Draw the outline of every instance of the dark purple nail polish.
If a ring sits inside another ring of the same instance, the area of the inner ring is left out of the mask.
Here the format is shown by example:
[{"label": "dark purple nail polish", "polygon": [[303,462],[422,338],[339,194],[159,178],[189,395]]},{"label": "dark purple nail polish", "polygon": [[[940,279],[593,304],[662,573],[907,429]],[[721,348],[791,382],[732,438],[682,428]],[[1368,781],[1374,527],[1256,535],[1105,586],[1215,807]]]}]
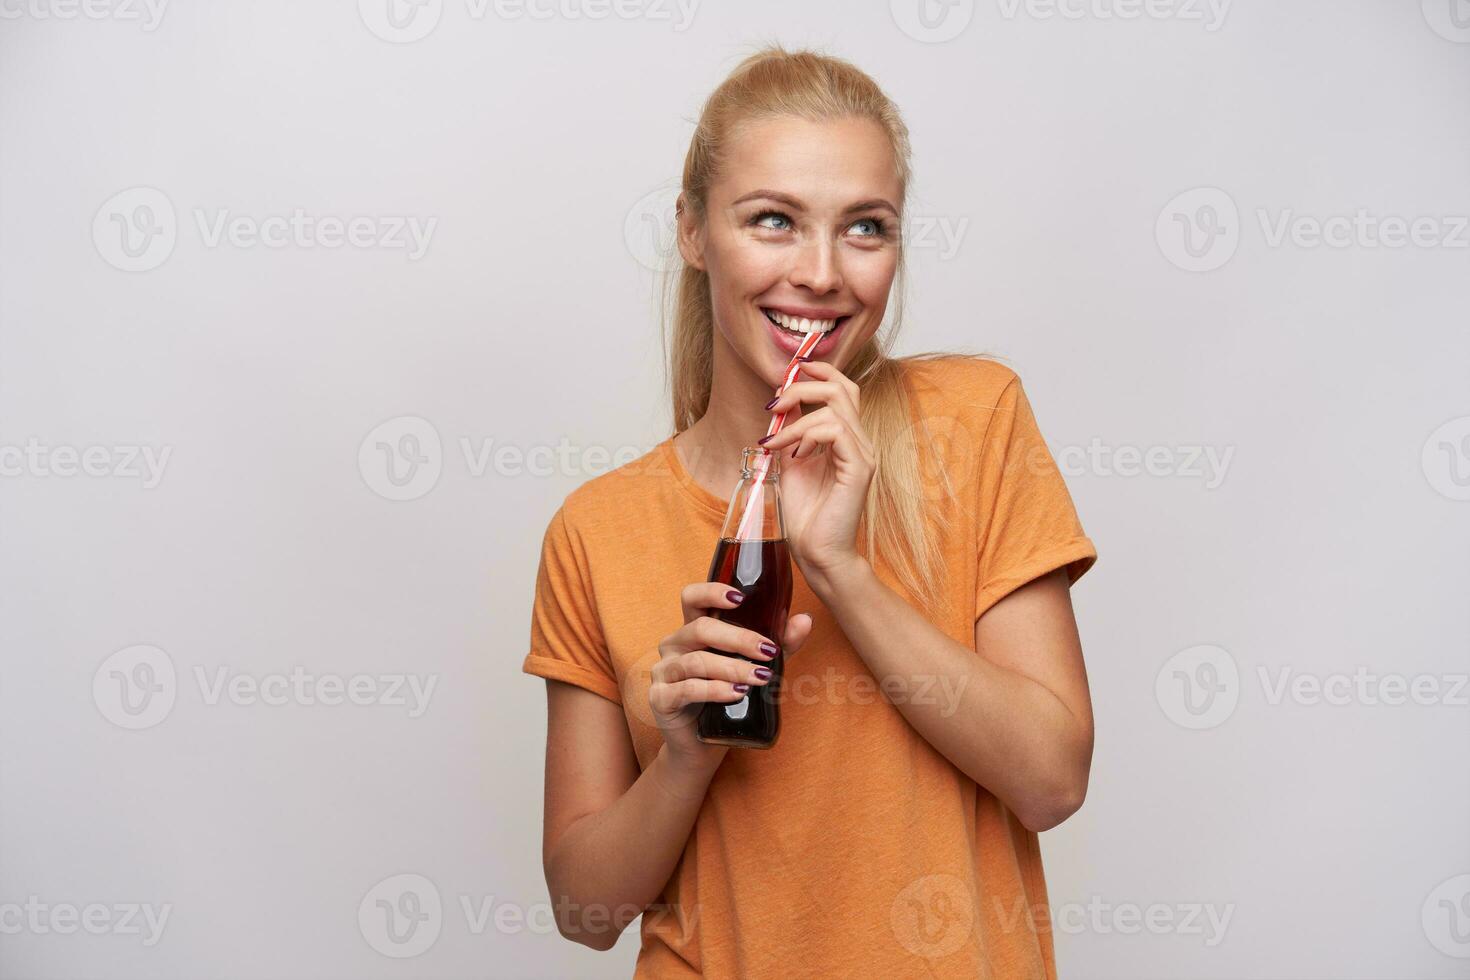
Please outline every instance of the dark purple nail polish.
[{"label": "dark purple nail polish", "polygon": [[814,355],[807,355],[800,358],[799,361],[804,362],[810,362],[816,359]]},{"label": "dark purple nail polish", "polygon": [[775,396],[763,407],[767,410],[771,409],[777,402],[779,400],[779,396]]},{"label": "dark purple nail polish", "polygon": [[764,445],[770,439],[774,438],[775,433],[773,433],[764,437],[763,437],[758,440],[758,444]]},{"label": "dark purple nail polish", "polygon": [[776,656],[779,652],[779,648],[775,644],[768,642],[762,642],[759,647],[760,651],[765,654],[772,657]]},{"label": "dark purple nail polish", "polygon": [[732,602],[739,603],[743,601],[744,597],[743,593],[736,590],[729,590],[726,595],[727,600]]},{"label": "dark purple nail polish", "polygon": [[758,678],[762,680],[768,680],[772,676],[772,672],[769,668],[763,667],[755,667],[752,673]]},{"label": "dark purple nail polish", "polygon": [[732,686],[737,693],[746,693],[749,689],[750,685],[743,683],[736,683]]}]

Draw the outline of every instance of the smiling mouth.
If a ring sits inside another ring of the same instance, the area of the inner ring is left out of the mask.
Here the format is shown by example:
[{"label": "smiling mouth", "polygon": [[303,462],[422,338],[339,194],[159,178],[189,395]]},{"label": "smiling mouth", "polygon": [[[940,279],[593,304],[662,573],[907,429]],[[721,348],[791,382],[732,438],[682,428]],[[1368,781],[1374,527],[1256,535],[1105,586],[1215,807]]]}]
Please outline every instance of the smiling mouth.
[{"label": "smiling mouth", "polygon": [[784,332],[796,337],[803,338],[812,333],[829,333],[845,323],[852,316],[846,315],[831,319],[810,319],[791,316],[768,308],[761,309],[768,320]]}]

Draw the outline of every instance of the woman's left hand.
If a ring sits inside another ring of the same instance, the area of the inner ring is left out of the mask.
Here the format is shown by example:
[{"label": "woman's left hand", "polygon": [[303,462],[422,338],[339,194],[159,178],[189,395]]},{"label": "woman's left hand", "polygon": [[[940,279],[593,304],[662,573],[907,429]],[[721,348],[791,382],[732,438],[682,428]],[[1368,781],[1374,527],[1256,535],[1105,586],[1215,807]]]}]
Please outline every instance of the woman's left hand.
[{"label": "woman's left hand", "polygon": [[[860,423],[859,408],[860,388],[831,364],[816,360],[803,363],[796,381],[789,385],[770,408],[771,413],[792,412],[783,428],[762,445],[782,455],[780,479],[783,514],[789,548],[806,578],[827,576],[861,557],[856,550],[856,532],[870,485],[876,470],[876,454]],[[822,405],[793,419],[800,403]],[[799,380],[805,375],[816,380]]]}]

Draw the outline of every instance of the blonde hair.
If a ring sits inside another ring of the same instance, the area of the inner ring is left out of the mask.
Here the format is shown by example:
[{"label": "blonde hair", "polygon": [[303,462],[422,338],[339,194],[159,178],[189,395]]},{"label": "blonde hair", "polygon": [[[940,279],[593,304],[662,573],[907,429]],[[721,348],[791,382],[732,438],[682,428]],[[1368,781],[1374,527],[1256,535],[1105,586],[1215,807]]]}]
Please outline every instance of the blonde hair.
[{"label": "blonde hair", "polygon": [[[910,395],[903,376],[902,362],[956,356],[950,352],[935,352],[898,359],[888,357],[902,319],[906,273],[900,235],[893,322],[888,331],[879,330],[855,354],[843,372],[861,387],[860,420],[874,447],[878,463],[858,528],[858,549],[871,560],[881,552],[905,589],[930,606],[943,606],[944,570],[936,541],[950,526],[942,507],[925,506],[931,492],[921,473],[920,449],[909,413]],[[705,101],[687,152],[682,175],[682,198],[696,220],[705,221],[708,190],[720,173],[723,149],[738,124],[752,118],[791,115],[818,122],[852,117],[870,119],[882,126],[890,142],[904,200],[907,196],[910,176],[908,131],[895,105],[868,75],[845,60],[809,51],[789,51],[771,43],[742,60]],[[684,431],[706,413],[713,382],[714,317],[708,273],[684,263],[677,253],[671,257],[664,293],[663,318],[675,433]],[[941,469],[939,481],[948,495],[954,492]],[[673,316],[669,317],[668,290],[674,286]]]}]

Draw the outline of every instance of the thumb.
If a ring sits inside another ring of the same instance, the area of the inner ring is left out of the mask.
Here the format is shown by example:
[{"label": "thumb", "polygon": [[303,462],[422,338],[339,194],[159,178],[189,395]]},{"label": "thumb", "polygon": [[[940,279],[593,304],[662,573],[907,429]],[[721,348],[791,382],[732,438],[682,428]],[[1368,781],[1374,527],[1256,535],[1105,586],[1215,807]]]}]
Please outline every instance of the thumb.
[{"label": "thumb", "polygon": [[810,614],[800,613],[789,618],[782,641],[783,656],[789,656],[802,648],[810,636],[813,626],[813,619]]}]

